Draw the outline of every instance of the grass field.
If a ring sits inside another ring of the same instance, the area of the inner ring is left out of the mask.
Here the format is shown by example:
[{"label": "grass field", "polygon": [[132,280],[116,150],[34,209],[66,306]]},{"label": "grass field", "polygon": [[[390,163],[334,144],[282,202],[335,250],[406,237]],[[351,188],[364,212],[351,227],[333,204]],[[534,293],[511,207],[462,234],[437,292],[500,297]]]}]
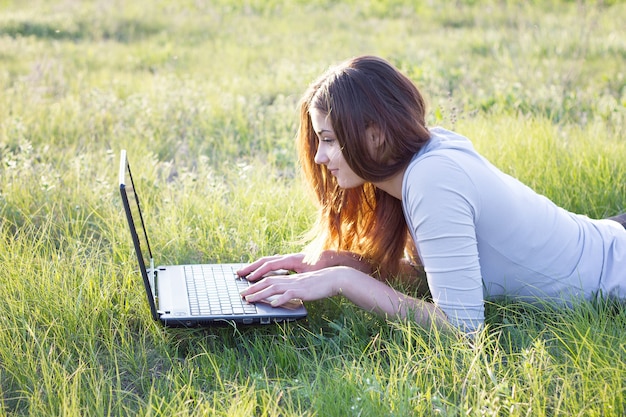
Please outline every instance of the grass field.
[{"label": "grass field", "polygon": [[309,82],[329,65],[358,54],[379,54],[399,67],[417,83],[429,101],[429,123],[455,129],[471,138],[478,149],[500,167],[572,211],[600,217],[626,210],[626,4],[621,1],[572,1],[460,0],[453,2],[394,0],[345,1],[233,0],[86,1],[0,0],[0,415],[285,416],[617,416],[626,414],[626,307],[610,303],[582,304],[566,311],[504,303],[487,305],[487,329],[471,344],[455,337],[376,317],[339,298],[310,303],[307,321],[253,328],[165,329],[150,319],[117,189],[119,150],[127,148],[140,187],[158,263],[229,261],[251,261],[261,255],[300,250],[299,238],[312,222],[313,211],[298,174],[293,140],[297,123],[297,100]]}]

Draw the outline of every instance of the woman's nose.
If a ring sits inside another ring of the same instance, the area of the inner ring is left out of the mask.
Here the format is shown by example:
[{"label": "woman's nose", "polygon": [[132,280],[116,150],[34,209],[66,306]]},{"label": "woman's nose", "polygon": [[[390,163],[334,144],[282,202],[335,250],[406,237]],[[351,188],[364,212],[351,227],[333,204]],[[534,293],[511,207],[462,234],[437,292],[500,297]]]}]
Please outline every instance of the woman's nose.
[{"label": "woman's nose", "polygon": [[314,163],[321,165],[321,164],[325,164],[328,162],[328,158],[326,153],[320,143],[317,149],[314,159]]}]

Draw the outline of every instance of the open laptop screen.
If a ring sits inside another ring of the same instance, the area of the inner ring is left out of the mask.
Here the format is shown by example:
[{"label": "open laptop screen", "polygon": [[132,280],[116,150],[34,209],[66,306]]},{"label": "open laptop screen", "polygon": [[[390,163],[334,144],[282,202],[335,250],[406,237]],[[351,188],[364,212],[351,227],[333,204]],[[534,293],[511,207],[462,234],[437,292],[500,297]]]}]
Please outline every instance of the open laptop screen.
[{"label": "open laptop screen", "polygon": [[139,199],[136,193],[129,164],[126,157],[126,151],[122,149],[120,160],[120,169],[119,176],[120,190],[125,210],[140,268],[148,296],[153,317],[157,317],[155,301],[154,262],[140,206]]}]

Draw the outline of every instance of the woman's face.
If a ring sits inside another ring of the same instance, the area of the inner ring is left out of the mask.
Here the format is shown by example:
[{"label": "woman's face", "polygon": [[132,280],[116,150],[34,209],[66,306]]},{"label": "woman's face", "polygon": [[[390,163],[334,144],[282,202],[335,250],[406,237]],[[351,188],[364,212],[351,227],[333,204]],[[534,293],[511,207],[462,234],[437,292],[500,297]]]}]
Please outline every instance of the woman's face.
[{"label": "woman's face", "polygon": [[354,173],[347,163],[343,155],[342,149],[336,137],[327,114],[312,107],[309,112],[313,128],[318,137],[318,147],[314,159],[315,163],[326,166],[330,173],[336,177],[338,185],[342,188],[346,189],[353,188],[363,185],[365,181]]}]

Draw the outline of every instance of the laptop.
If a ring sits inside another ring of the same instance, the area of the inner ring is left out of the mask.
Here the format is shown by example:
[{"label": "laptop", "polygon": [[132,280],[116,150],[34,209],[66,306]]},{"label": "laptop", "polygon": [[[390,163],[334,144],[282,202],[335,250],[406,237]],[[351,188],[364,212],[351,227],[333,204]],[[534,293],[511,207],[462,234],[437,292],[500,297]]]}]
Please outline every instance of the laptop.
[{"label": "laptop", "polygon": [[236,263],[214,264],[199,264],[156,266],[154,260],[136,187],[133,181],[126,151],[122,149],[120,159],[119,182],[121,196],[149,305],[153,319],[161,322],[167,326],[183,326],[187,327],[228,323],[243,324],[268,324],[276,322],[292,321],[306,317],[307,313],[301,301],[295,300],[282,307],[271,307],[268,300],[253,304],[247,303],[238,293],[251,284],[244,278],[238,278],[235,272],[246,264]]}]

